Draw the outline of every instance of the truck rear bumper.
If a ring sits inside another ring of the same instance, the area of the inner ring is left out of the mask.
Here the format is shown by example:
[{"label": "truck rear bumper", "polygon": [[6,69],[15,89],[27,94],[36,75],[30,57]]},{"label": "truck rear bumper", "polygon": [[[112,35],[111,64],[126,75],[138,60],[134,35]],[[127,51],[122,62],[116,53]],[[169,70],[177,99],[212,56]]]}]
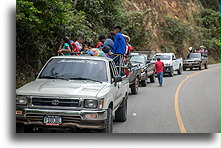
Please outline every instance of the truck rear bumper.
[{"label": "truck rear bumper", "polygon": [[[104,123],[107,117],[107,112],[106,110],[94,111],[87,111],[83,110],[79,111],[65,110],[55,110],[35,109],[23,109],[23,114],[21,115],[16,115],[16,123],[19,124],[30,125],[41,126],[45,126],[47,127],[49,125],[45,125],[43,121],[45,116],[58,116],[62,118],[62,124],[58,125],[60,127],[76,127],[80,128],[97,129],[101,129],[105,128]],[[89,116],[87,115],[93,115],[97,118],[90,119],[86,118]]]}]

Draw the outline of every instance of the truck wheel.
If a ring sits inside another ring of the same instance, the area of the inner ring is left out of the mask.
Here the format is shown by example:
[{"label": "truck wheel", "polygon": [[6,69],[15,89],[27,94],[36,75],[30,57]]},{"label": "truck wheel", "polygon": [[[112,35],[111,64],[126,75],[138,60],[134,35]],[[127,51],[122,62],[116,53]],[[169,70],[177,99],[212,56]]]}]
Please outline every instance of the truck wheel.
[{"label": "truck wheel", "polygon": [[200,70],[202,70],[202,64],[200,64],[199,69]]},{"label": "truck wheel", "polygon": [[144,87],[146,86],[147,82],[146,80],[141,80],[141,86]]},{"label": "truck wheel", "polygon": [[26,125],[24,129],[24,132],[27,133],[34,133],[35,132],[34,127],[30,125],[28,126]]},{"label": "truck wheel", "polygon": [[190,68],[190,70],[193,70],[193,68]]},{"label": "truck wheel", "polygon": [[183,71],[186,71],[186,68],[183,68]]},{"label": "truck wheel", "polygon": [[155,82],[155,74],[152,74],[150,78],[150,82],[153,83]]},{"label": "truck wheel", "polygon": [[120,107],[116,110],[115,115],[115,121],[121,122],[125,122],[127,118],[127,97],[125,98],[124,99]]},{"label": "truck wheel", "polygon": [[208,66],[206,62],[205,65],[205,69],[208,69]]},{"label": "truck wheel", "polygon": [[137,77],[134,84],[132,84],[131,89],[131,93],[133,94],[137,94],[138,93],[139,81]]},{"label": "truck wheel", "polygon": [[100,131],[103,133],[112,133],[113,129],[113,116],[112,109],[110,108],[108,108],[107,113],[107,119],[105,121],[105,128]]},{"label": "truck wheel", "polygon": [[182,73],[182,67],[180,65],[179,68],[177,71],[177,72],[180,76]]},{"label": "truck wheel", "polygon": [[174,73],[173,67],[171,67],[169,75],[169,77],[173,77]]},{"label": "truck wheel", "polygon": [[21,124],[16,124],[16,133],[24,133],[24,130],[25,126]]}]

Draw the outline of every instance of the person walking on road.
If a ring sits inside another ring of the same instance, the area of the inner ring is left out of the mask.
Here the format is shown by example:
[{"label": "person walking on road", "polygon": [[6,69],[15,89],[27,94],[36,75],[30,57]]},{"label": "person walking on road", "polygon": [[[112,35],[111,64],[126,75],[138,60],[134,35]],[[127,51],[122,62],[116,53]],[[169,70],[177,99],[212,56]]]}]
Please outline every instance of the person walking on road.
[{"label": "person walking on road", "polygon": [[158,79],[159,85],[159,87],[162,87],[163,80],[163,76],[164,64],[160,59],[161,58],[157,58],[157,62],[155,63],[155,67]]}]

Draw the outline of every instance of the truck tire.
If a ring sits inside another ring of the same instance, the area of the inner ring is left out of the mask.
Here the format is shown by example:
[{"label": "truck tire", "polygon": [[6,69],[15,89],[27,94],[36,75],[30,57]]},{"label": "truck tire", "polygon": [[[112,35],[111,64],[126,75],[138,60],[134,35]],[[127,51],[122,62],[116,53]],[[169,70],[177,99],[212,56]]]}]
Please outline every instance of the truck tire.
[{"label": "truck tire", "polygon": [[186,71],[186,68],[183,67],[183,71]]},{"label": "truck tire", "polygon": [[25,126],[21,124],[16,124],[16,133],[24,133],[24,130]]},{"label": "truck tire", "polygon": [[110,108],[108,108],[107,113],[107,119],[105,121],[105,128],[100,131],[103,133],[112,133],[113,129],[113,116],[112,109]]},{"label": "truck tire", "polygon": [[169,77],[173,77],[174,73],[173,67],[171,67],[170,70]]},{"label": "truck tire", "polygon": [[138,93],[139,81],[137,77],[135,80],[135,83],[131,85],[131,93],[133,94],[137,94]]},{"label": "truck tire", "polygon": [[200,64],[199,69],[200,70],[202,70],[202,64]]},{"label": "truck tire", "polygon": [[24,129],[24,132],[27,133],[34,133],[35,131],[34,132],[34,127],[30,125],[28,126],[26,125]]},{"label": "truck tire", "polygon": [[150,78],[150,82],[153,83],[155,82],[155,73],[153,73]]},{"label": "truck tire", "polygon": [[146,87],[147,81],[145,80],[141,80],[141,82],[140,82],[142,87]]},{"label": "truck tire", "polygon": [[208,69],[208,64],[206,62],[204,66],[205,66],[205,69]]},{"label": "truck tire", "polygon": [[190,70],[193,70],[193,68],[190,68]]},{"label": "truck tire", "polygon": [[177,69],[177,72],[180,76],[182,73],[182,68],[180,64],[178,71]]},{"label": "truck tire", "polygon": [[121,105],[115,112],[115,121],[120,122],[125,122],[127,118],[127,96],[126,96],[123,101]]}]

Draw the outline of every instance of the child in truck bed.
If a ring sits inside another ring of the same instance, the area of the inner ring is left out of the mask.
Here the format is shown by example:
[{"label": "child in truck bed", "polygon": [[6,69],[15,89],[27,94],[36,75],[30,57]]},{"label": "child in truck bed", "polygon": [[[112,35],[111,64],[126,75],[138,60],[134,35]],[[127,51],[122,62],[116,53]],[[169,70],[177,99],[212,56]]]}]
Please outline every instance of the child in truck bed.
[{"label": "child in truck bed", "polygon": [[85,42],[84,47],[84,49],[88,55],[102,57],[107,57],[107,55],[101,50],[97,48],[93,48],[93,47],[90,42]]}]

